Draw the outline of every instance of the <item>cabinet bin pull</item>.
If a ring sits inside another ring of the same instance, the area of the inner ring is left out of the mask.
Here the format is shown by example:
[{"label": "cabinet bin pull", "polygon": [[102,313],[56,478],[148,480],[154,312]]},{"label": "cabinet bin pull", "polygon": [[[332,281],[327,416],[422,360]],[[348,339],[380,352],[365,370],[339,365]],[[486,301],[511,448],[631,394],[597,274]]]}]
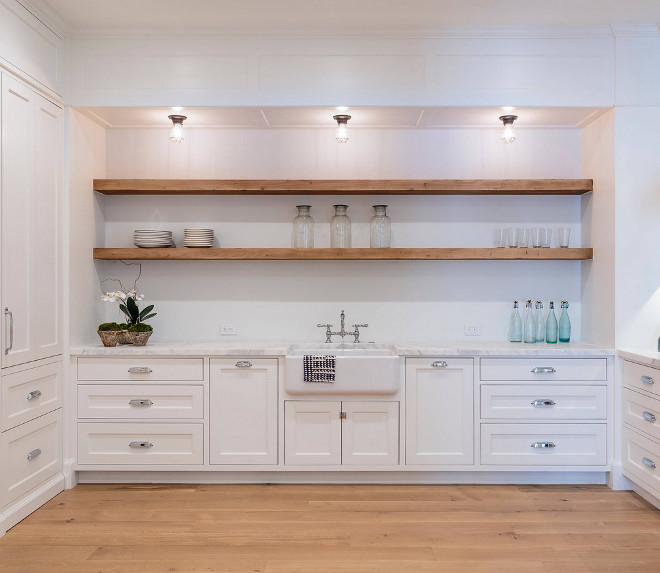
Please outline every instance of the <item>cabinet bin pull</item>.
[{"label": "cabinet bin pull", "polygon": [[27,460],[31,460],[41,455],[42,451],[42,450],[38,448],[33,450],[27,454]]},{"label": "cabinet bin pull", "polygon": [[236,367],[241,368],[247,368],[252,367],[252,363],[249,361],[238,361],[235,365]]},{"label": "cabinet bin pull", "polygon": [[652,385],[655,383],[654,382],[653,378],[647,375],[644,375],[640,377],[640,381],[646,384]]},{"label": "cabinet bin pull", "polygon": [[532,449],[533,448],[553,448],[557,446],[552,442],[535,442],[531,444]]},{"label": "cabinet bin pull", "polygon": [[645,420],[649,422],[654,423],[656,422],[656,417],[654,414],[644,411],[646,412],[643,412],[642,416]]},{"label": "cabinet bin pull", "polygon": [[128,373],[135,374],[148,374],[153,372],[152,368],[146,367],[131,367],[128,369]]},{"label": "cabinet bin pull", "polygon": [[552,400],[546,399],[545,399],[536,399],[531,402],[531,405],[536,406],[553,406],[557,404]]},{"label": "cabinet bin pull", "polygon": [[132,399],[129,401],[129,405],[134,406],[149,406],[153,405],[153,401],[149,399]]},{"label": "cabinet bin pull", "polygon": [[448,363],[445,361],[436,361],[431,364],[431,367],[436,368],[443,368],[448,366]]},{"label": "cabinet bin pull", "polygon": [[550,373],[556,373],[556,369],[553,367],[535,367],[530,371],[533,373],[539,373],[543,374]]},{"label": "cabinet bin pull", "polygon": [[31,400],[40,397],[42,394],[43,393],[39,390],[34,390],[36,391],[31,391],[27,396],[27,400]]},{"label": "cabinet bin pull", "polygon": [[643,457],[642,460],[643,463],[647,466],[652,469],[656,469],[656,465],[654,461],[646,457]]},{"label": "cabinet bin pull", "polygon": [[149,448],[154,447],[152,443],[148,441],[133,441],[129,443],[129,447],[134,448]]}]

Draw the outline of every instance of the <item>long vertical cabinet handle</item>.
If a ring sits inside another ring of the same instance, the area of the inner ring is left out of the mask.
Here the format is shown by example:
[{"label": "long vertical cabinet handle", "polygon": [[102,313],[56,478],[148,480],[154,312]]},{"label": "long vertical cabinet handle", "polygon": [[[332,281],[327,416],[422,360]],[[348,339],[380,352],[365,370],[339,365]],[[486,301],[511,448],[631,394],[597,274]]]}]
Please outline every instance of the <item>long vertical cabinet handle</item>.
[{"label": "long vertical cabinet handle", "polygon": [[13,313],[6,306],[3,313],[9,317],[9,327],[10,331],[9,340],[9,346],[5,347],[4,353],[6,356],[13,347],[13,342],[14,336],[13,331],[14,327],[13,320]]}]

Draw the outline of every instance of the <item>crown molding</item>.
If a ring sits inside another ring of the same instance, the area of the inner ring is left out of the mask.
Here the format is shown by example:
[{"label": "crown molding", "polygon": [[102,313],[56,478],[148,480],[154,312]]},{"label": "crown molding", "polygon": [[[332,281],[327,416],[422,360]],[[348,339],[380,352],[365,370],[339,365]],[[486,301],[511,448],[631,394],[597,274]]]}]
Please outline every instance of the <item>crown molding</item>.
[{"label": "crown molding", "polygon": [[43,24],[56,34],[63,38],[70,35],[70,28],[57,12],[52,9],[44,0],[15,0]]}]

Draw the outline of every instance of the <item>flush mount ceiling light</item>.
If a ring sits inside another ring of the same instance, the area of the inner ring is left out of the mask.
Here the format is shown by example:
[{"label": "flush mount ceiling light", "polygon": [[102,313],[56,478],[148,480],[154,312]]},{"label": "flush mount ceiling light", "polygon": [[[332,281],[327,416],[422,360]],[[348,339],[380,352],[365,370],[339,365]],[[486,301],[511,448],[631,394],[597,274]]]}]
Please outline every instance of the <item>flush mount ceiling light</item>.
[{"label": "flush mount ceiling light", "polygon": [[169,115],[168,118],[172,121],[173,125],[170,134],[170,140],[175,143],[182,143],[183,139],[183,129],[182,127],[183,121],[187,119],[187,117],[182,115]]},{"label": "flush mount ceiling light", "polygon": [[512,143],[515,139],[515,132],[513,126],[514,121],[519,117],[515,115],[503,115],[498,118],[503,122],[504,126],[501,135],[501,140],[505,143]]},{"label": "flush mount ceiling light", "polygon": [[333,119],[337,121],[337,126],[335,138],[340,143],[344,143],[348,141],[348,135],[347,124],[351,117],[350,115],[338,114],[340,115],[334,115]]}]

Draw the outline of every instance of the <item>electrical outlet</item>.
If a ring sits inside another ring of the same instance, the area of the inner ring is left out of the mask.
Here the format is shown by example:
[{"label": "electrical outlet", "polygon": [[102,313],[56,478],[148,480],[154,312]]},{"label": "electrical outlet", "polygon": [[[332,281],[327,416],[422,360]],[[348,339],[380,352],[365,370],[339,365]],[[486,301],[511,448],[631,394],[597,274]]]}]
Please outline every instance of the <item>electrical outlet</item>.
[{"label": "electrical outlet", "polygon": [[481,336],[481,327],[479,326],[471,326],[465,325],[464,328],[464,335],[467,336]]},{"label": "electrical outlet", "polygon": [[237,333],[237,328],[235,324],[227,323],[225,323],[220,325],[220,334],[223,335],[236,335]]}]

